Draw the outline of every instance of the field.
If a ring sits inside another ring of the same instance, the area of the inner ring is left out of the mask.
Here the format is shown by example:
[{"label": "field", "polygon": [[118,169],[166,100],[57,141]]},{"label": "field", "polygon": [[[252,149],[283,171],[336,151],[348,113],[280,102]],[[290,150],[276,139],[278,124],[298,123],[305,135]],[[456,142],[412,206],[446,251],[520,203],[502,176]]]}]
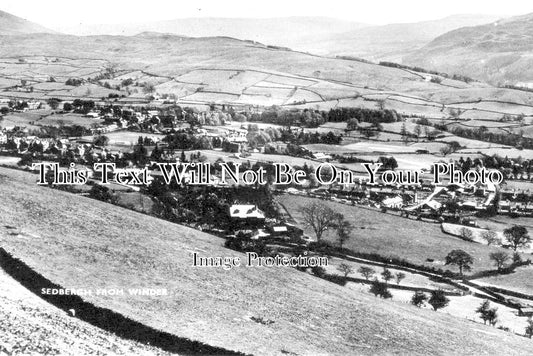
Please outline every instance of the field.
[{"label": "field", "polygon": [[[343,214],[355,227],[350,238],[344,246],[355,251],[370,253],[377,253],[383,256],[393,256],[403,258],[417,264],[423,264],[437,268],[448,269],[456,271],[453,267],[443,265],[445,257],[452,249],[462,249],[474,257],[474,263],[472,269],[473,273],[483,270],[491,270],[495,268],[489,258],[489,253],[500,250],[500,248],[467,242],[441,232],[439,224],[429,223],[403,218],[395,215],[387,214],[366,208],[341,204],[329,201],[322,201],[336,211]],[[298,222],[302,221],[301,213],[297,209],[314,201],[320,201],[312,198],[285,195],[279,197],[279,201],[287,208],[290,213]],[[326,239],[334,242],[336,238],[335,232],[326,233]],[[306,228],[306,234],[314,236],[312,229]],[[427,262],[428,257],[436,262],[431,263]]]},{"label": "field", "polygon": [[[220,239],[194,230],[85,198],[35,185],[33,175],[0,168],[0,194],[6,199],[0,208],[1,215],[0,240],[2,246],[48,278],[66,287],[106,288],[151,287],[167,288],[172,295],[167,297],[117,296],[92,295],[85,298],[93,303],[107,307],[154,327],[212,345],[248,353],[347,354],[402,353],[407,349],[411,353],[527,354],[531,346],[529,340],[495,329],[427,310],[420,310],[401,302],[380,300],[366,293],[338,286],[292,269],[239,267],[228,271],[218,268],[191,268],[191,253],[197,252],[204,256],[243,256],[223,248]],[[252,317],[275,321],[269,325],[253,322]],[[15,227],[17,234],[8,233],[6,226]]]},{"label": "field", "polygon": [[[288,108],[316,108],[327,110],[333,107],[357,107],[376,108],[376,100],[383,100],[386,108],[397,110],[401,114],[422,116],[432,119],[448,119],[450,109],[462,109],[460,119],[491,120],[495,122],[504,115],[533,115],[533,95],[515,90],[495,88],[483,83],[468,83],[447,79],[440,84],[427,81],[425,74],[352,60],[324,57],[286,50],[268,48],[261,44],[220,37],[210,38],[187,38],[168,35],[146,34],[142,36],[99,36],[78,37],[44,34],[15,40],[6,38],[0,51],[0,89],[0,98],[38,98],[43,100],[52,97],[67,99],[79,97],[98,99],[112,94],[127,95],[120,101],[139,104],[146,101],[146,94],[141,86],[148,84],[155,86],[155,94],[174,94],[181,105],[203,104],[276,105]],[[93,78],[92,82],[73,87],[64,84],[68,78]],[[132,79],[134,83],[119,90],[104,88],[105,83],[117,87],[124,79]],[[105,79],[94,82],[94,78],[105,73]],[[22,86],[15,91],[15,85]]]},{"label": "field", "polygon": [[522,267],[518,268],[512,274],[483,278],[474,281],[483,285],[487,285],[499,287],[526,294],[533,295],[533,268],[530,266],[526,267]]},{"label": "field", "polygon": [[[131,146],[137,144],[139,137],[146,137],[150,138],[156,142],[161,140],[165,136],[160,134],[154,134],[133,132],[127,131],[119,131],[115,132],[106,133],[105,136],[109,138],[109,145],[116,145],[121,146],[119,145]],[[81,138],[88,139],[92,139],[93,136],[85,136]]]}]

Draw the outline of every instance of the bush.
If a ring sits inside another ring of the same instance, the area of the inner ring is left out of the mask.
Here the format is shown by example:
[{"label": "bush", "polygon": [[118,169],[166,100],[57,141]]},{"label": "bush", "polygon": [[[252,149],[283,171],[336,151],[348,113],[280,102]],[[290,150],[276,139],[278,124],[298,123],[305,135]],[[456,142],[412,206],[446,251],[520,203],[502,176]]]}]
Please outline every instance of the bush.
[{"label": "bush", "polygon": [[375,296],[379,296],[382,298],[389,299],[387,298],[392,298],[392,295],[388,290],[387,284],[379,281],[375,278],[370,289],[370,292],[374,294]]},{"label": "bush", "polygon": [[314,275],[321,278],[325,276],[326,274],[326,272],[324,268],[319,266],[316,266],[311,269],[311,270]]}]

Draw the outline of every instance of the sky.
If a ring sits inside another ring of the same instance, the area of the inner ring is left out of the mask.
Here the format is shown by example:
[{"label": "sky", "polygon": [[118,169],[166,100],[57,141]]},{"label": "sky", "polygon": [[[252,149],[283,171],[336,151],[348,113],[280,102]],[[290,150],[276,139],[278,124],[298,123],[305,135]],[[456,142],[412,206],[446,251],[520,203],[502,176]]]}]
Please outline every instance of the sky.
[{"label": "sky", "polygon": [[57,29],[69,25],[111,24],[148,22],[193,17],[238,17],[259,18],[297,16],[325,16],[369,24],[382,24],[404,22],[414,22],[437,19],[456,14],[477,14],[500,15],[504,17],[533,13],[533,0],[435,0],[364,0],[264,0],[260,1],[248,0],[190,0],[186,1],[172,0],[128,0],[1,0],[0,10],[10,13],[53,29]]}]

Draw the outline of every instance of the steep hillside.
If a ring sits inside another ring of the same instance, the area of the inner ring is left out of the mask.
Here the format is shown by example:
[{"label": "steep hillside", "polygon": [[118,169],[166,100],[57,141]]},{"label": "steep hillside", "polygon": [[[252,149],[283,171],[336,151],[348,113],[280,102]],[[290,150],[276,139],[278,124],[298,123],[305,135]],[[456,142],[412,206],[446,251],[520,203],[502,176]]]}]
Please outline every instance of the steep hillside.
[{"label": "steep hillside", "polygon": [[0,245],[49,279],[68,288],[167,288],[168,296],[98,295],[84,296],[87,300],[114,310],[158,329],[227,349],[257,354],[389,354],[393,353],[426,354],[490,354],[523,355],[531,351],[531,341],[490,327],[392,301],[383,301],[363,292],[341,287],[293,269],[237,267],[230,270],[192,267],[192,253],[196,252],[203,256],[244,256],[222,247],[221,239],[177,225],[85,198],[34,185],[34,176],[16,171],[0,168],[0,195],[3,199],[0,208]]},{"label": "steep hillside", "polygon": [[36,33],[53,33],[53,31],[44,27],[21,18],[2,11],[0,11],[0,36],[5,35],[25,34]]},{"label": "steep hillside", "polygon": [[133,353],[137,355],[166,355],[166,353],[153,347],[121,339],[116,336],[74,318],[47,303],[27,290],[4,272],[0,269],[0,302],[2,306],[0,310],[0,333],[2,337],[0,341],[0,354],[12,355],[29,354],[56,354],[77,356],[85,354],[127,355]]},{"label": "steep hillside", "polygon": [[499,17],[484,15],[455,15],[438,20],[410,23],[402,23],[379,26],[370,26],[339,34],[329,34],[322,38],[316,38],[308,42],[303,39],[301,44],[293,48],[298,49],[304,49],[311,52],[334,55],[348,55],[376,61],[389,61],[400,62],[403,57],[425,45],[436,37],[452,30],[467,26],[474,26],[494,22]]},{"label": "steep hillside", "polygon": [[461,28],[445,34],[435,39],[427,45],[404,59],[404,63],[466,75],[495,83],[520,83],[533,86],[533,58],[531,54],[533,47],[533,14],[510,18],[485,25]]}]

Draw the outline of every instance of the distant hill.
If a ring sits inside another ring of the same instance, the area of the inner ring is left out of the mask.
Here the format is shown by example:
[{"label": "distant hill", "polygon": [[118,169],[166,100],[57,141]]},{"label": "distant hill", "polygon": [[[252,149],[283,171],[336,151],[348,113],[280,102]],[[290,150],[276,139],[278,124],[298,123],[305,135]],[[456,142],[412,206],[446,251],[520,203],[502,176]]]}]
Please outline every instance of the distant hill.
[{"label": "distant hill", "polygon": [[37,24],[18,17],[2,11],[0,11],[0,35],[30,34],[31,33],[53,33],[55,32]]},{"label": "distant hill", "polygon": [[533,86],[533,14],[523,15],[479,26],[461,28],[447,33],[438,37],[422,48],[409,55],[404,59],[405,63],[439,70],[467,75],[494,83],[514,84],[519,83],[526,85]]},{"label": "distant hill", "polygon": [[98,25],[80,25],[61,28],[61,32],[77,35],[119,35],[130,36],[145,32],[157,32],[192,37],[226,36],[244,40],[251,40],[270,45],[283,46],[298,50],[325,55],[349,55],[374,60],[396,61],[411,52],[423,46],[436,37],[456,28],[489,23],[499,18],[495,16],[483,15],[456,15],[437,20],[413,23],[372,26],[359,23],[324,17],[287,17],[260,19],[238,18],[191,18],[145,23]]},{"label": "distant hill", "polygon": [[389,24],[381,26],[373,26],[361,28],[340,34],[329,34],[321,38],[316,38],[311,41],[302,43],[294,49],[304,49],[315,53],[339,55],[348,55],[376,61],[390,61],[401,62],[402,57],[420,48],[438,36],[455,29],[467,26],[472,26],[489,23],[499,19],[495,16],[462,14],[450,16],[437,20],[412,23],[405,23]]},{"label": "distant hill", "polygon": [[77,35],[122,35],[129,36],[138,34],[142,32],[158,32],[193,37],[201,37],[224,36],[282,46],[294,47],[302,40],[309,41],[318,36],[329,34],[341,33],[367,26],[363,24],[324,17],[280,17],[276,18],[255,19],[249,18],[190,18],[144,23],[86,25],[72,26],[61,28],[61,32]]}]

